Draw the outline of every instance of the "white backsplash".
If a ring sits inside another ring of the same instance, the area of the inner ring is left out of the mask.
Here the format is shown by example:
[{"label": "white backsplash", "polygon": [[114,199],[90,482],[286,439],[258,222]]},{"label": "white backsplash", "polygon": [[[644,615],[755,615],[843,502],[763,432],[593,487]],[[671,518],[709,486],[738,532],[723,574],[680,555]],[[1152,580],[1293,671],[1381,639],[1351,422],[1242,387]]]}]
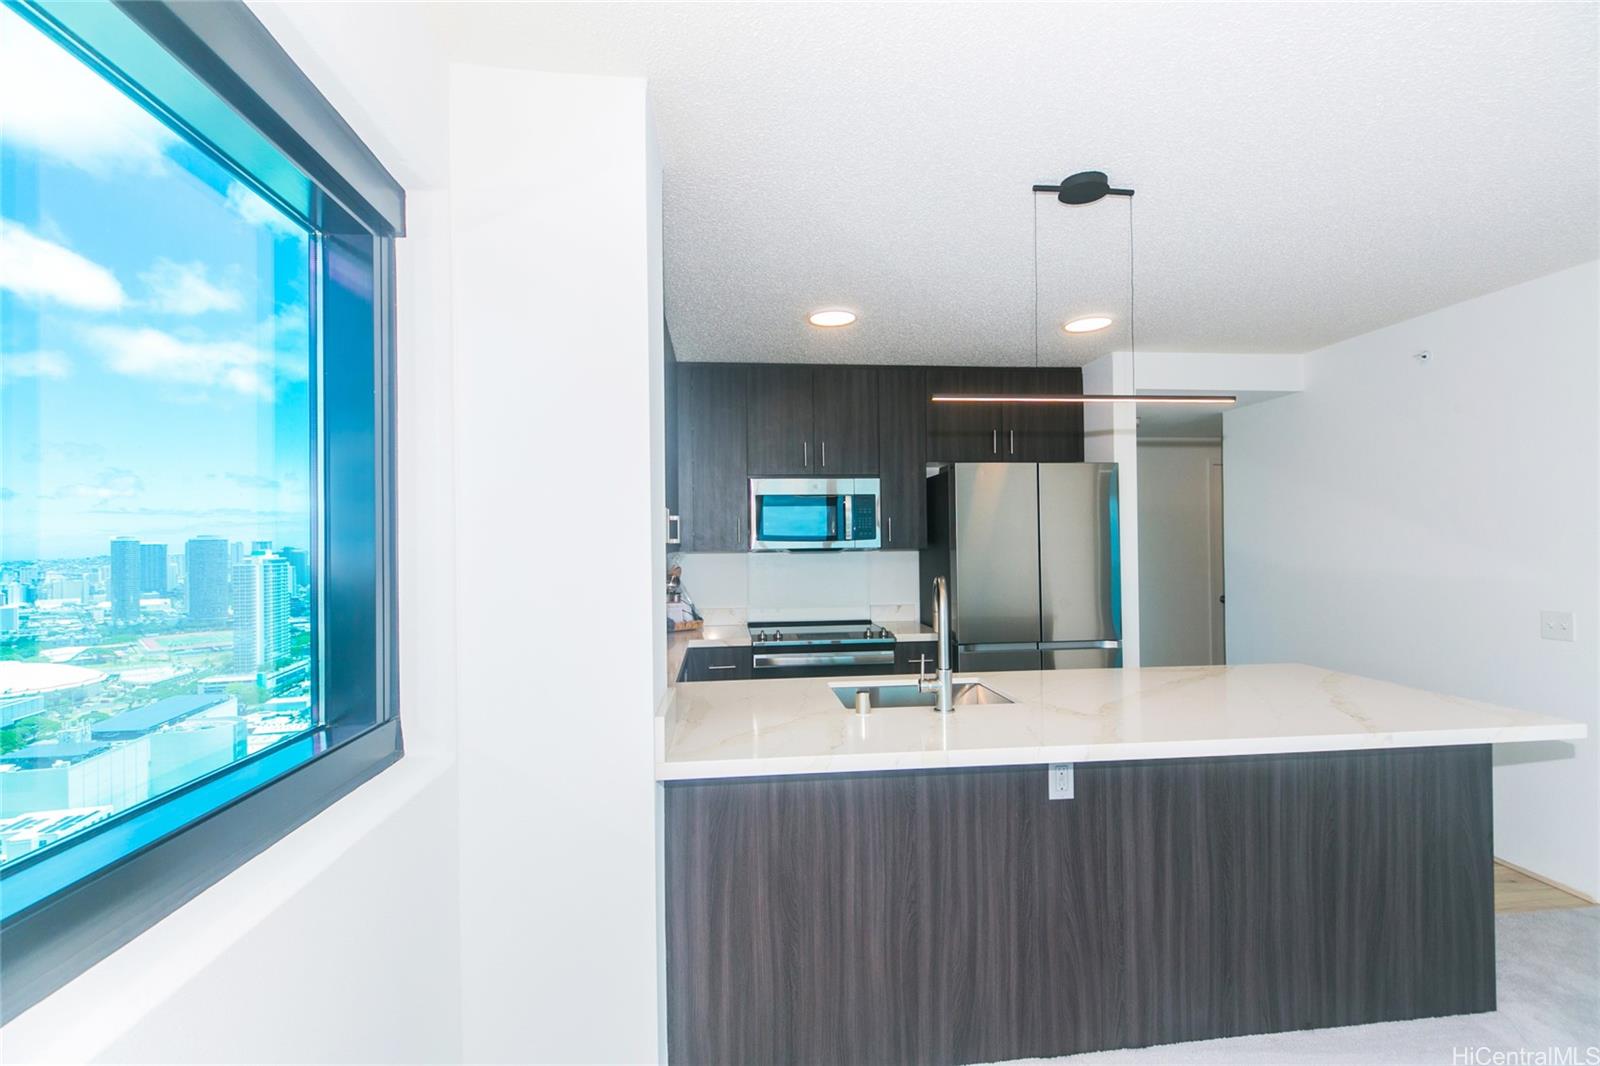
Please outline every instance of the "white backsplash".
[{"label": "white backsplash", "polygon": [[869,618],[876,621],[915,621],[919,613],[919,560],[917,552],[856,552],[700,554],[684,553],[673,558],[682,568],[682,584],[708,624],[730,624],[756,620],[804,621],[826,619]]}]

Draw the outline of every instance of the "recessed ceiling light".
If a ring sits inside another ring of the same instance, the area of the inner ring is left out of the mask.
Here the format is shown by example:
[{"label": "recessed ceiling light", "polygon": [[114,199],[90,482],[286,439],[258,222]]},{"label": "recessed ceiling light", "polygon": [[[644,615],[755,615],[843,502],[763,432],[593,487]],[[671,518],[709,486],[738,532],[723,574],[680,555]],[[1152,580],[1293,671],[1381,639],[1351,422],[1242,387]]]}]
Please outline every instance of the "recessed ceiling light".
[{"label": "recessed ceiling light", "polygon": [[1065,332],[1077,334],[1097,331],[1105,328],[1113,322],[1109,316],[1097,316],[1082,317],[1066,322],[1062,327]]},{"label": "recessed ceiling light", "polygon": [[855,313],[841,309],[829,309],[812,312],[808,317],[809,324],[820,327],[840,327],[849,325],[855,322],[857,317]]}]

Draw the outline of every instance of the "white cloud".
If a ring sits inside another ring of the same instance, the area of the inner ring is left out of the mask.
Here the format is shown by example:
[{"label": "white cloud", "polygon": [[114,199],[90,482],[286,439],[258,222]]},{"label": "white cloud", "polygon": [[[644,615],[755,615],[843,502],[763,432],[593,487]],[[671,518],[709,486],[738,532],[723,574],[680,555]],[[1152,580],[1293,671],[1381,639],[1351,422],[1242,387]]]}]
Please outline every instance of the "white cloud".
[{"label": "white cloud", "polygon": [[107,311],[121,308],[127,300],[121,285],[109,270],[60,245],[36,236],[19,223],[0,218],[0,287],[28,299],[50,299],[84,310]]},{"label": "white cloud", "polygon": [[226,196],[227,206],[241,219],[254,226],[265,227],[278,233],[303,235],[305,230],[280,209],[240,182],[234,181],[229,184]]},{"label": "white cloud", "polygon": [[70,363],[63,354],[52,351],[41,350],[32,352],[0,354],[0,379],[33,377],[59,379],[67,377],[70,372]]},{"label": "white cloud", "polygon": [[26,101],[26,106],[0,108],[0,139],[27,144],[48,156],[97,174],[121,168],[154,171],[165,166],[165,150],[178,141],[177,135],[101,77],[6,7],[0,4],[0,101]]},{"label": "white cloud", "polygon": [[103,503],[111,500],[132,498],[143,491],[145,485],[137,474],[125,468],[106,468],[99,473],[93,482],[86,483],[82,482],[62,485],[48,496],[59,499],[87,499]]},{"label": "white cloud", "polygon": [[185,338],[151,327],[99,326],[86,331],[90,342],[99,348],[111,369],[122,374],[183,384],[222,388],[242,395],[272,398],[273,392],[271,377],[272,352],[244,340],[213,340]]},{"label": "white cloud", "polygon": [[235,289],[225,288],[209,281],[205,264],[199,262],[179,263],[163,258],[140,276],[150,291],[148,306],[160,312],[183,315],[196,315],[214,311],[236,310],[242,306],[242,295]]}]

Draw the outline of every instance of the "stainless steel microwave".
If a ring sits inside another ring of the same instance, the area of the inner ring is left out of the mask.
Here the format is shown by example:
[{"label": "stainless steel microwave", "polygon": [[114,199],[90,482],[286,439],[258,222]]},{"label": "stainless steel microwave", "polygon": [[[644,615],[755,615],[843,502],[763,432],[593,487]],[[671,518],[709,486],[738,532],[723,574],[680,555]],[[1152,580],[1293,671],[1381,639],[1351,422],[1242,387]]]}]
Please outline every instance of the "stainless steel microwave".
[{"label": "stainless steel microwave", "polygon": [[879,478],[814,479],[792,478],[751,478],[750,483],[750,550],[755,551],[839,550],[877,549],[881,546],[879,495]]}]

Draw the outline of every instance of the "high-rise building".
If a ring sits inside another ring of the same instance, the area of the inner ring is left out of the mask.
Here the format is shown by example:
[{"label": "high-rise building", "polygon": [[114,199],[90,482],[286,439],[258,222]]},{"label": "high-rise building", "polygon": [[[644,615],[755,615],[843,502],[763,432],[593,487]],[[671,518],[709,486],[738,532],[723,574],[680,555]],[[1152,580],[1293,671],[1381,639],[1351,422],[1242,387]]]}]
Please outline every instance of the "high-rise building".
[{"label": "high-rise building", "polygon": [[165,594],[167,590],[167,548],[165,544],[142,543],[140,550],[141,591],[150,593]]},{"label": "high-rise building", "polygon": [[304,588],[310,584],[309,562],[309,553],[305,549],[290,547],[284,547],[278,551],[291,565],[294,574],[295,588]]},{"label": "high-rise building", "polygon": [[290,609],[292,569],[288,560],[269,552],[257,552],[233,566],[231,576],[233,619],[233,651],[232,668],[236,671],[254,671],[271,668],[288,656],[290,648]]},{"label": "high-rise building", "polygon": [[229,564],[230,544],[225,538],[213,536],[199,536],[189,540],[185,547],[185,578],[188,616],[191,622],[209,625],[219,625],[227,622],[229,609]]},{"label": "high-rise building", "polygon": [[139,596],[141,589],[141,543],[134,537],[117,537],[112,540],[110,546],[111,570],[109,589],[109,596],[111,607],[110,618],[115,623],[133,623],[138,621],[140,616]]}]

